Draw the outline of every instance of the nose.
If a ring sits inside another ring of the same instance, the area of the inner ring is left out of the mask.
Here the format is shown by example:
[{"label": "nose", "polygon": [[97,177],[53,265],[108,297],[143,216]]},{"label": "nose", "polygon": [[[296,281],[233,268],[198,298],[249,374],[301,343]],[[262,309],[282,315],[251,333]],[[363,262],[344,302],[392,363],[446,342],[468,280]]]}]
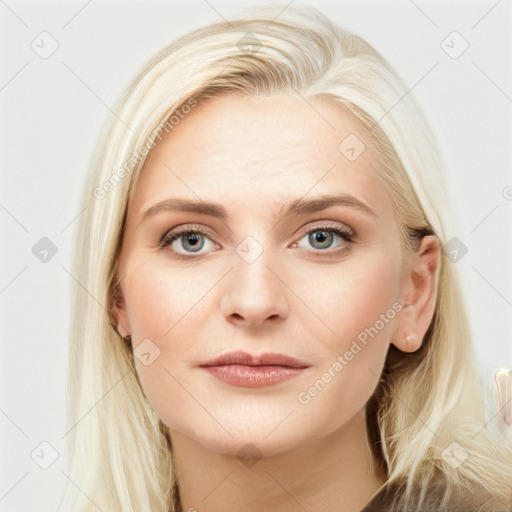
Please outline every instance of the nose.
[{"label": "nose", "polygon": [[270,265],[264,253],[256,260],[249,263],[240,258],[235,265],[235,269],[231,272],[225,286],[225,290],[221,300],[221,312],[229,323],[240,326],[256,327],[270,322],[272,323],[282,321],[289,315],[289,295],[284,276],[280,276],[279,268],[275,265]]}]

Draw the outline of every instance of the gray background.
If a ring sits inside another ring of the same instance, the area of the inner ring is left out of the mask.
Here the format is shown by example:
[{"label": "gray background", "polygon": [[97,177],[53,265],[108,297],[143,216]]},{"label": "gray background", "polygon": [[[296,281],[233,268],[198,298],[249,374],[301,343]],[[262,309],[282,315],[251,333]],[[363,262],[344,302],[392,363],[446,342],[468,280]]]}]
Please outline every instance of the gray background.
[{"label": "gray background", "polygon": [[[79,204],[78,195],[100,127],[113,114],[112,107],[123,88],[149,57],[180,35],[200,25],[232,17],[242,6],[259,4],[216,0],[128,2],[92,1],[32,2],[0,0],[2,65],[0,71],[1,133],[3,144],[0,154],[0,215],[2,246],[0,271],[1,367],[0,429],[1,435],[0,511],[54,511],[65,483],[65,386],[70,305],[69,294],[72,233],[84,205]],[[493,371],[502,365],[512,367],[512,313],[511,230],[512,218],[511,129],[512,92],[511,51],[511,1],[329,1],[299,2],[317,6],[339,24],[367,39],[397,68],[424,109],[441,146],[448,175],[449,193],[456,218],[455,235],[469,250],[456,264],[462,273],[482,376],[489,382]],[[57,247],[57,254],[41,262],[31,249],[45,236]],[[46,30],[58,44],[57,51],[43,59],[39,53],[52,47],[50,36],[40,34]],[[465,42],[458,36],[448,37],[455,30],[470,46],[456,59]],[[46,470],[39,466],[52,463],[52,446],[59,456]],[[452,48],[452,57],[445,50],[448,43]]]}]

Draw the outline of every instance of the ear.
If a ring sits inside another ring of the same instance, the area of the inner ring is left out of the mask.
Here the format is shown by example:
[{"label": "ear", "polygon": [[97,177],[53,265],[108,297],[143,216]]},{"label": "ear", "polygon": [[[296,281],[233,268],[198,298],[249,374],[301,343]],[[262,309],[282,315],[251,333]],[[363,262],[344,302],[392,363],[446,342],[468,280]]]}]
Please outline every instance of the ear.
[{"label": "ear", "polygon": [[392,344],[404,352],[414,352],[420,348],[424,337],[433,317],[436,302],[437,288],[436,271],[439,263],[440,253],[440,244],[436,237],[428,235],[423,237],[417,251],[404,260],[401,288],[402,292],[401,301],[403,307]]},{"label": "ear", "polygon": [[113,302],[112,315],[114,318],[117,326],[116,328],[119,334],[124,337],[131,335],[131,330],[128,318],[127,310],[126,305],[122,291],[119,283],[115,285],[113,297]]}]

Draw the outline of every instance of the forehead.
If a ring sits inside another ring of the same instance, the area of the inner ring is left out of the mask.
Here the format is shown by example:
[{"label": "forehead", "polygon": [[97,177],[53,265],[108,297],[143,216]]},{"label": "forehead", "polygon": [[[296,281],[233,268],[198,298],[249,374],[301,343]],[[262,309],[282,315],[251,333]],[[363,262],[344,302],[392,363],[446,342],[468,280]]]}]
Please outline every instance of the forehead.
[{"label": "forehead", "polygon": [[149,153],[137,183],[131,205],[132,215],[139,217],[153,204],[171,197],[181,197],[223,203],[229,209],[248,210],[261,215],[262,201],[267,202],[264,212],[276,211],[281,201],[318,193],[344,193],[353,195],[376,207],[386,207],[387,196],[375,170],[378,160],[367,130],[355,116],[324,98],[305,98],[298,95],[280,95],[261,97],[223,95],[208,100],[192,109]]}]

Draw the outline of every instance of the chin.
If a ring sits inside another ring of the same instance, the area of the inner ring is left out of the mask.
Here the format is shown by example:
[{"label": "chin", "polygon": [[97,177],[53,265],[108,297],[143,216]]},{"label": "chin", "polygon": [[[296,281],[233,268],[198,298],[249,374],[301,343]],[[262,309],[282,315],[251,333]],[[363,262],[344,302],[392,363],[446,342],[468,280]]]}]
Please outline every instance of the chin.
[{"label": "chin", "polygon": [[268,433],[260,431],[245,435],[241,432],[232,438],[228,436],[213,436],[197,439],[205,448],[212,452],[232,457],[236,457],[240,459],[243,464],[247,458],[252,459],[268,458],[284,454],[296,448],[308,440],[297,434],[297,437],[274,435],[267,436]]},{"label": "chin", "polygon": [[195,424],[191,416],[187,415],[187,424],[178,425],[174,428],[170,428],[171,436],[176,435],[183,436],[212,452],[238,458],[251,457],[257,458],[278,456],[296,448],[314,438],[318,433],[307,429],[308,425],[296,421],[293,413],[283,421],[291,409],[285,414],[263,416],[255,411],[250,416],[242,417],[231,412],[229,416],[215,415],[217,422],[212,419],[206,421],[202,415]]}]

